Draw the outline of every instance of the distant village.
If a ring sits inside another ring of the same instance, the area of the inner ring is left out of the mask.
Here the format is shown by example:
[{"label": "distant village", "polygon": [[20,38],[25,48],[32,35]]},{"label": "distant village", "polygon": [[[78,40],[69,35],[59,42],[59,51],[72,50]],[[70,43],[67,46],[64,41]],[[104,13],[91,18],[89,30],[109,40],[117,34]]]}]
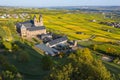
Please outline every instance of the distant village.
[{"label": "distant village", "polygon": [[42,39],[42,43],[38,44],[37,44],[34,46],[41,50],[47,55],[53,56],[57,56],[58,54],[65,53],[69,53],[74,51],[78,48],[77,41],[73,40],[74,41],[69,41],[67,36],[63,35],[60,35],[50,32],[47,31],[46,28],[43,23],[42,14],[41,16],[40,14],[38,19],[35,15],[33,19],[34,20],[29,20],[24,22],[20,22],[16,24],[16,28],[18,33],[19,33],[22,38],[29,38],[27,39],[32,38],[36,38],[36,37],[40,39],[41,41]]},{"label": "distant village", "polygon": [[120,28],[120,22],[100,22],[100,24],[102,24],[114,27],[115,28]]},{"label": "distant village", "polygon": [[12,18],[16,19],[21,18],[21,19],[30,18],[30,17],[27,13],[17,14],[7,14],[3,13],[5,14],[0,14],[0,18],[3,19]]}]

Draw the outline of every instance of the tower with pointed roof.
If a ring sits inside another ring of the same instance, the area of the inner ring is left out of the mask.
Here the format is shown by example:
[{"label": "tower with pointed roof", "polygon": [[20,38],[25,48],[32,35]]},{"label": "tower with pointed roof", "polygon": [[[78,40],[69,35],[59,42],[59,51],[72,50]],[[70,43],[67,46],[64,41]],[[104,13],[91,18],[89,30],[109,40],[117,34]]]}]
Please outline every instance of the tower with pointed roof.
[{"label": "tower with pointed roof", "polygon": [[40,26],[43,26],[43,19],[41,14],[39,17],[39,20]]},{"label": "tower with pointed roof", "polygon": [[34,16],[33,20],[35,24],[36,21],[37,23],[37,19],[35,15]]},{"label": "tower with pointed roof", "polygon": [[34,25],[37,27],[43,26],[43,22],[42,15],[39,15],[39,19],[38,21],[35,15],[34,18]]}]

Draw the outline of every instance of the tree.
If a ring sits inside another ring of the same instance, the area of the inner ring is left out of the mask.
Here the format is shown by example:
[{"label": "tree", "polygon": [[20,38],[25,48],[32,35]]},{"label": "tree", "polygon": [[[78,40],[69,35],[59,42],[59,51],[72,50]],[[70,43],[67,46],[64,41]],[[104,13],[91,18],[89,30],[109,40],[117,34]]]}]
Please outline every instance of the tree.
[{"label": "tree", "polygon": [[80,50],[82,49],[78,50],[77,49],[76,55],[80,57],[78,58],[81,58],[86,61],[91,62],[93,61],[93,58],[89,49],[87,48],[84,49]]},{"label": "tree", "polygon": [[6,64],[4,68],[6,69],[4,70],[8,70],[14,73],[17,73],[18,72],[17,68],[13,65],[10,64]]},{"label": "tree", "polygon": [[0,79],[1,80],[22,80],[22,77],[20,73],[14,73],[8,70],[4,71],[2,71],[2,79]]},{"label": "tree", "polygon": [[94,59],[93,58],[89,49],[85,48],[86,49],[78,50],[76,53],[72,54],[69,55],[68,58],[64,59],[64,63],[62,62],[59,63],[61,64],[56,64],[58,65],[53,68],[52,69],[49,75],[47,75],[49,76],[44,79],[48,80],[46,79],[53,80],[97,80],[95,79],[100,80],[112,80],[110,73],[111,72],[108,72],[106,68],[103,65],[101,61]]},{"label": "tree", "polygon": [[7,41],[3,42],[3,44],[7,50],[11,51],[12,49],[12,44],[9,42],[5,42]]},{"label": "tree", "polygon": [[16,52],[17,51],[19,50],[19,46],[15,44],[14,43],[12,50]]},{"label": "tree", "polygon": [[59,66],[59,70],[57,70],[54,66],[53,70],[54,70],[49,76],[48,78],[47,76],[45,80],[49,80],[47,79],[52,80],[71,80],[69,76],[70,76],[73,71],[73,68],[71,63],[65,65],[62,67],[63,66]]},{"label": "tree", "polygon": [[16,77],[17,80],[22,80],[22,75],[19,73],[17,73],[15,77]]},{"label": "tree", "polygon": [[61,59],[64,55],[64,53],[60,53],[59,56]]},{"label": "tree", "polygon": [[118,63],[119,59],[120,58],[116,58],[113,60],[114,63]]},{"label": "tree", "polygon": [[2,71],[2,79],[5,80],[14,80],[15,76],[16,75],[9,71]]},{"label": "tree", "polygon": [[97,49],[97,45],[95,45],[97,44],[93,45],[93,50],[95,51]]}]

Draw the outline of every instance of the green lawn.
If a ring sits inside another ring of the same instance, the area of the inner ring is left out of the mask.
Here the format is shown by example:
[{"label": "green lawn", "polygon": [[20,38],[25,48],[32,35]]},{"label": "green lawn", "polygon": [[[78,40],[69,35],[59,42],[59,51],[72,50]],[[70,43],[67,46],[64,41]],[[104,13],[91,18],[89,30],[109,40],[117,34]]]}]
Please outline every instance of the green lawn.
[{"label": "green lawn", "polygon": [[[32,79],[39,80],[44,76],[42,75],[44,75],[48,72],[43,70],[42,69],[41,64],[42,66],[41,62],[42,63],[41,61],[42,55],[39,53],[35,51],[35,50],[28,46],[26,46],[24,50],[25,52],[29,54],[29,58],[30,58],[29,62],[22,62],[24,63],[19,62],[17,58],[18,58],[18,53],[20,52],[13,54],[8,54],[7,57],[11,64],[13,64],[17,67],[18,71],[22,73],[24,78],[24,80],[28,80],[26,79],[30,80],[34,80]],[[21,52],[22,54],[22,51]]]}]

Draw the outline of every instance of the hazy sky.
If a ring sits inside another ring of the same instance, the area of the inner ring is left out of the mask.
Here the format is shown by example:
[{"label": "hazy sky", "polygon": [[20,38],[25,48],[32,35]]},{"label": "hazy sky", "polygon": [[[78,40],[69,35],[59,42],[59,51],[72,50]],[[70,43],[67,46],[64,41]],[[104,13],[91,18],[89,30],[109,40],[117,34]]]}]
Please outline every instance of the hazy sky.
[{"label": "hazy sky", "polygon": [[104,5],[109,6],[110,5],[115,6],[119,6],[120,4],[120,0],[0,0],[0,6],[36,6],[34,7],[38,6],[36,7],[52,6],[86,6],[87,5],[88,6],[90,5],[95,6],[93,5],[98,6],[106,6]]}]

